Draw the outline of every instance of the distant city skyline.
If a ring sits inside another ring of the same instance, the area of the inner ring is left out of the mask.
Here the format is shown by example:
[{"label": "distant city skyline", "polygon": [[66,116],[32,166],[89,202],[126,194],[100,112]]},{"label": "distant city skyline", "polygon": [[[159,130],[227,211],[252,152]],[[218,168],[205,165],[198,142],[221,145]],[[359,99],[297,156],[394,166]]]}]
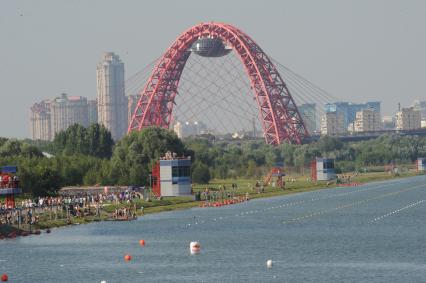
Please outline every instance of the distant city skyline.
[{"label": "distant city skyline", "polygon": [[0,48],[0,97],[6,106],[0,112],[0,136],[25,138],[30,136],[29,121],[29,109],[34,103],[66,93],[72,96],[81,96],[96,99],[96,65],[105,52],[112,51],[119,55],[126,67],[127,78],[137,72],[161,55],[182,31],[202,21],[221,21],[231,23],[248,33],[271,57],[292,69],[342,101],[358,103],[365,101],[382,101],[382,115],[394,115],[398,109],[398,101],[403,108],[413,105],[414,100],[426,100],[426,91],[424,87],[426,36],[426,1],[271,1],[260,7],[249,1],[217,1],[208,9],[199,1],[187,1],[185,6],[177,2],[168,2],[160,21],[157,14],[146,11],[158,11],[167,4],[163,1],[154,2],[84,1],[29,1],[1,1],[0,6],[0,33],[3,39]]}]

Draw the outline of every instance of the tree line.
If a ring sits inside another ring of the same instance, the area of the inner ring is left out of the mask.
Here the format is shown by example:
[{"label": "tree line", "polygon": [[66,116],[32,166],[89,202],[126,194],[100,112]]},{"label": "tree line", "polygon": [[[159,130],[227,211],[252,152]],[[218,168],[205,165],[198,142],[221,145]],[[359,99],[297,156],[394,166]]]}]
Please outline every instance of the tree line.
[{"label": "tree line", "polygon": [[213,141],[203,138],[192,138],[182,141],[171,131],[158,128],[147,128],[140,132],[134,132],[124,137],[116,143],[112,140],[110,132],[103,126],[95,124],[87,128],[76,124],[57,134],[52,142],[41,142],[0,138],[0,165],[18,165],[22,188],[27,194],[38,195],[55,194],[60,187],[78,185],[148,185],[150,172],[153,164],[167,151],[175,152],[180,156],[191,156],[192,162],[191,170],[193,182],[206,183],[212,178],[262,177],[276,162],[284,162],[285,166],[297,169],[307,168],[314,157],[326,157],[335,158],[337,170],[345,172],[358,170],[365,166],[383,165],[391,163],[410,163],[420,156],[426,156],[426,138],[415,136],[383,135],[376,139],[359,142],[343,142],[335,138],[325,136],[316,142],[300,145],[284,144],[277,146],[268,145],[261,141]]}]

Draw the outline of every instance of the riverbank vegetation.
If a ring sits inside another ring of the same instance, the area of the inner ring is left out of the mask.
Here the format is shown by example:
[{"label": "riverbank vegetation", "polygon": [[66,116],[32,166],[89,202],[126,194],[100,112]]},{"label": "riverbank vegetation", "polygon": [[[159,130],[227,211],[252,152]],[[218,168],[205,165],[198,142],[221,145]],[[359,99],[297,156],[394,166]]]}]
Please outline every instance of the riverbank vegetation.
[{"label": "riverbank vegetation", "polygon": [[323,137],[317,142],[300,145],[285,144],[278,146],[266,145],[263,140],[251,141],[217,141],[205,138],[190,138],[182,141],[171,131],[152,127],[139,132],[134,132],[114,144],[109,131],[102,126],[95,124],[87,128],[75,125],[57,134],[53,142],[40,142],[0,138],[0,165],[19,165],[21,183],[24,193],[33,196],[54,195],[58,189],[64,186],[93,185],[124,185],[145,186],[149,184],[149,173],[154,162],[168,150],[175,152],[179,155],[191,156],[193,161],[191,170],[193,182],[205,184],[212,179],[262,178],[275,163],[284,162],[287,172],[296,175],[308,174],[310,161],[314,158],[320,156],[335,158],[337,172],[367,171],[370,167],[385,166],[391,164],[412,164],[418,156],[426,156],[426,138],[415,136],[383,135],[376,139],[359,142],[344,142],[332,137]]}]

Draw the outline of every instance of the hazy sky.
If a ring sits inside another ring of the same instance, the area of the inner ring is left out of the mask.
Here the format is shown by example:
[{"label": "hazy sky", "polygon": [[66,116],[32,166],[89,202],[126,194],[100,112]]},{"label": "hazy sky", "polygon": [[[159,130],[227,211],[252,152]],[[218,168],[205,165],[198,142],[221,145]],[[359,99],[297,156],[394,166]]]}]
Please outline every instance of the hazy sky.
[{"label": "hazy sky", "polygon": [[291,1],[202,0],[192,1],[113,1],[61,0],[39,1],[0,0],[0,94],[1,100],[0,121],[0,136],[15,137],[29,137],[29,109],[32,104],[46,98],[52,98],[63,92],[90,97],[96,97],[96,65],[105,51],[115,51],[125,63],[126,77],[131,75],[162,54],[178,35],[186,29],[200,22],[221,21],[235,25],[247,33],[272,57],[340,99],[355,102],[370,100],[383,100],[383,114],[390,114],[396,110],[398,101],[404,106],[410,106],[415,98],[426,100],[426,1],[353,0]]}]

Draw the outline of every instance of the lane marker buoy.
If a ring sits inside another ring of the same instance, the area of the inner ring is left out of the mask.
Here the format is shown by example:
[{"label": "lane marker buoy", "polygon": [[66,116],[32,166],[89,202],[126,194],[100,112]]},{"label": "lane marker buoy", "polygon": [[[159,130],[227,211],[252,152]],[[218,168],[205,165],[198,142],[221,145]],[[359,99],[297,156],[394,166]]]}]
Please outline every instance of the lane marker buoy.
[{"label": "lane marker buoy", "polygon": [[196,254],[200,253],[201,247],[200,243],[195,241],[196,242],[190,242],[190,253],[192,254]]},{"label": "lane marker buoy", "polygon": [[130,255],[125,255],[124,257],[125,261],[130,261],[132,258],[132,256]]},{"label": "lane marker buoy", "polygon": [[373,223],[383,219],[387,217],[391,216],[404,210],[409,209],[418,205],[426,201],[424,200],[420,200],[420,201],[413,203],[410,204],[394,211],[388,213],[384,215],[377,217],[371,221]]},{"label": "lane marker buoy", "polygon": [[139,243],[141,246],[145,246],[145,240],[141,239],[139,242]]},{"label": "lane marker buoy", "polygon": [[268,268],[272,268],[273,263],[271,259],[270,259],[268,260],[267,260],[266,264]]}]

